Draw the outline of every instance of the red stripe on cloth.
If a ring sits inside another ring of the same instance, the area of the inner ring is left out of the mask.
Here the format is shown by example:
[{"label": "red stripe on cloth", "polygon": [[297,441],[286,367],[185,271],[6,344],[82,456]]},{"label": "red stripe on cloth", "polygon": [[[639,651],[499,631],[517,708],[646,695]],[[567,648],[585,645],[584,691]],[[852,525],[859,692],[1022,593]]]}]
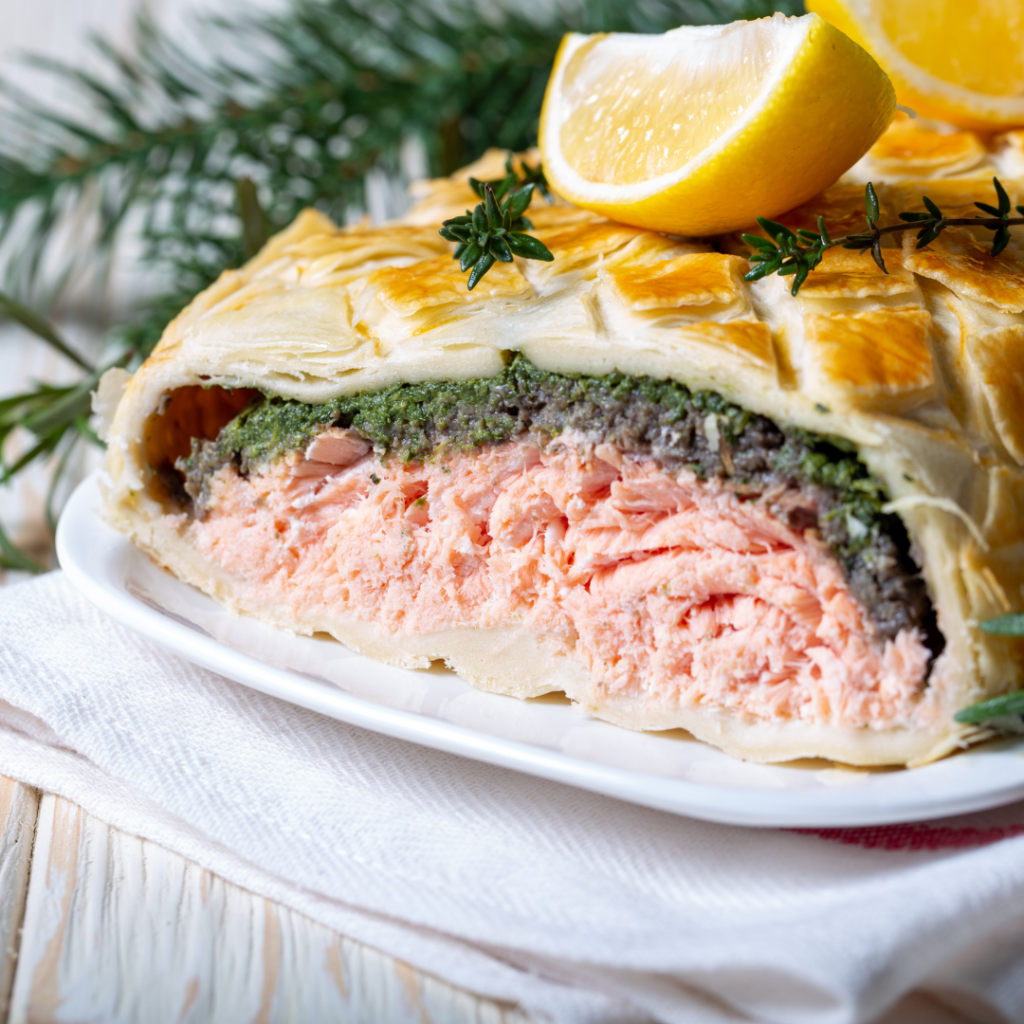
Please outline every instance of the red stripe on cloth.
[{"label": "red stripe on cloth", "polygon": [[944,849],[962,849],[990,844],[1018,836],[1024,835],[1024,825],[1011,825],[987,828],[932,826],[925,824],[900,824],[896,825],[853,828],[796,829],[791,831],[849,845],[856,845],[871,849],[914,851],[932,851]]}]

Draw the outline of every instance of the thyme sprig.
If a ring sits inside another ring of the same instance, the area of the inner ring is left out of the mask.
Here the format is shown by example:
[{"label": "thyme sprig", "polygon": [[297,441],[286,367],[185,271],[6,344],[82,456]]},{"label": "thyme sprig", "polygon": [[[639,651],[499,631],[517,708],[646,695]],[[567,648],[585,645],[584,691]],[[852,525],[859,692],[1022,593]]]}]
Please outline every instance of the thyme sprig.
[{"label": "thyme sprig", "polygon": [[876,263],[884,273],[888,273],[882,256],[881,241],[884,236],[917,230],[916,248],[921,249],[935,240],[949,226],[980,227],[994,231],[991,254],[998,255],[1010,242],[1010,226],[1024,225],[1024,206],[1015,207],[1020,217],[1011,217],[1011,200],[1002,185],[995,176],[993,182],[997,197],[997,206],[980,202],[974,203],[987,217],[950,218],[944,215],[936,203],[925,195],[922,200],[927,212],[901,212],[898,217],[905,223],[879,227],[880,207],[877,194],[871,181],[865,187],[865,207],[867,230],[833,239],[829,233],[823,217],[818,216],[818,232],[800,228],[795,232],[784,225],[758,216],[757,222],[770,238],[746,233],[741,238],[756,251],[749,257],[753,266],[744,279],[752,282],[775,273],[794,277],[791,294],[796,296],[812,270],[819,265],[826,250],[837,247],[871,252]]},{"label": "thyme sprig", "polygon": [[507,176],[494,182],[469,178],[470,185],[483,201],[471,212],[444,221],[439,233],[446,239],[457,243],[453,258],[459,259],[462,272],[470,270],[467,286],[471,292],[496,261],[511,262],[515,256],[549,262],[555,257],[539,239],[526,233],[534,227],[524,215],[537,188],[547,195],[547,186],[541,166],[530,168],[522,161],[523,176],[516,172],[511,153],[506,163]]},{"label": "thyme sprig", "polygon": [[[960,710],[954,716],[956,721],[966,724],[983,724],[994,719],[1018,716],[1024,716],[1024,690],[1019,690],[983,701]],[[982,621],[980,625],[981,631],[994,635],[1010,637],[1024,637],[1024,614],[1016,613]]]}]

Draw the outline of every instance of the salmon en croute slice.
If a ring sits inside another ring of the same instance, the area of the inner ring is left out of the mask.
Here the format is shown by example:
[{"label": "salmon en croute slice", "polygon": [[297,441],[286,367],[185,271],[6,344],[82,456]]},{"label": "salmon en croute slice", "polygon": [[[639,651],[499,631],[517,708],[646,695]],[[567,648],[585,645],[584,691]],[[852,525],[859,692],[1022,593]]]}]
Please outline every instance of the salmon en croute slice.
[{"label": "salmon en croute slice", "polygon": [[[865,253],[831,250],[794,299],[780,277],[744,283],[749,266],[734,238],[694,243],[619,224],[567,205],[535,203],[529,214],[554,261],[496,264],[471,293],[436,224],[477,201],[461,176],[421,185],[419,206],[401,223],[343,229],[308,211],[240,270],[227,272],[176,319],[139,372],[107,374],[96,401],[108,418],[106,515],[158,563],[235,610],[298,633],[326,632],[364,655],[415,669],[442,659],[476,687],[523,698],[561,690],[595,715],[636,730],[681,728],[740,757],[769,762],[814,755],[860,765],[915,763],[947,753],[978,735],[953,720],[959,708],[1024,686],[1024,668],[1012,641],[982,633],[979,621],[1024,607],[1024,263],[1018,239],[996,258],[966,229],[949,229],[927,249],[885,250],[886,274]],[[841,184],[781,220],[810,227],[822,213],[835,234],[863,226],[863,188]],[[994,199],[990,177],[965,173],[961,158],[957,173],[926,185],[946,209]],[[877,187],[888,224],[924,191],[919,169]],[[484,179],[501,172],[487,158],[471,172]],[[1024,201],[1019,183],[1006,178],[1014,203]],[[921,135],[919,151],[934,154],[936,142]]]}]

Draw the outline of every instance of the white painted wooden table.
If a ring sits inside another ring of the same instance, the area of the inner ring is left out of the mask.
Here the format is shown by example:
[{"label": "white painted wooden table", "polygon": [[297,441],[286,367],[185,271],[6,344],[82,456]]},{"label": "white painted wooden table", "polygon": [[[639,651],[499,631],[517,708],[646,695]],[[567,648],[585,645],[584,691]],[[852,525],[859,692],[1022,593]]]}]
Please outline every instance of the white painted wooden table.
[{"label": "white painted wooden table", "polygon": [[0,1019],[15,1024],[94,1021],[106,1024],[148,1024],[152,1022],[217,1022],[221,1024],[336,1021],[393,1024],[527,1024],[528,1018],[516,1008],[475,997],[323,927],[293,911],[241,889],[157,845],[111,828],[70,802],[0,776]]}]

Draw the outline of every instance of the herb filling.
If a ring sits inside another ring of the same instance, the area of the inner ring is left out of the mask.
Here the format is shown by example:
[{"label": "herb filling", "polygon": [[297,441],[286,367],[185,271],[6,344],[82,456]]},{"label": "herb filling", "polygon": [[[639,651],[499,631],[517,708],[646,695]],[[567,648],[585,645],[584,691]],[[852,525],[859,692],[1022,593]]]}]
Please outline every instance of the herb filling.
[{"label": "herb filling", "polygon": [[544,372],[518,354],[496,378],[395,385],[381,391],[340,397],[316,406],[269,395],[257,400],[227,425],[213,441],[193,440],[190,456],[176,464],[185,477],[185,490],[202,513],[208,501],[208,478],[231,461],[244,475],[305,446],[328,425],[353,429],[373,445],[378,457],[414,462],[530,436],[542,449],[567,430],[592,442],[612,443],[628,455],[651,457],[669,470],[690,469],[703,479],[719,478],[746,499],[799,492],[802,500],[771,503],[770,512],[796,529],[815,528],[839,559],[851,588],[883,637],[894,638],[901,629],[918,627],[936,656],[944,644],[903,523],[896,515],[883,513],[884,493],[849,442],[796,429],[783,429],[764,416],[754,414],[709,391],[692,391],[680,383],[614,373],[601,377]]}]

